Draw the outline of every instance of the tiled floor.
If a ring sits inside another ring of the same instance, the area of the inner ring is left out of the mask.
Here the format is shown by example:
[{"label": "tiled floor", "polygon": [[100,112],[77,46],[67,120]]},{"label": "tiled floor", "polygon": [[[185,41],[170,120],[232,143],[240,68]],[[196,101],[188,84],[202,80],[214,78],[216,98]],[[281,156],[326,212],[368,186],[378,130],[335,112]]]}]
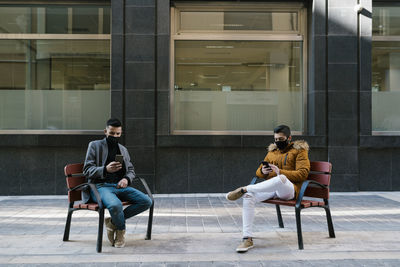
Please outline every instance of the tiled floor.
[{"label": "tiled floor", "polygon": [[277,224],[275,205],[258,204],[256,208],[255,231],[255,248],[244,254],[235,253],[235,248],[240,241],[242,224],[241,201],[233,202],[227,201],[222,194],[200,195],[156,195],[152,241],[144,240],[148,217],[146,212],[127,221],[127,244],[125,248],[119,249],[111,247],[105,237],[103,243],[103,253],[99,254],[95,252],[97,228],[97,212],[77,211],[73,216],[69,243],[62,240],[67,210],[67,201],[65,197],[0,197],[0,264],[5,265],[50,266],[54,265],[79,266],[85,265],[90,266],[304,266],[400,266],[400,200],[398,192],[372,193],[342,193],[332,194],[330,203],[336,235],[335,239],[328,238],[328,234],[324,210],[315,208],[302,211],[304,250],[298,250],[294,208],[281,207],[285,228],[279,228]]}]

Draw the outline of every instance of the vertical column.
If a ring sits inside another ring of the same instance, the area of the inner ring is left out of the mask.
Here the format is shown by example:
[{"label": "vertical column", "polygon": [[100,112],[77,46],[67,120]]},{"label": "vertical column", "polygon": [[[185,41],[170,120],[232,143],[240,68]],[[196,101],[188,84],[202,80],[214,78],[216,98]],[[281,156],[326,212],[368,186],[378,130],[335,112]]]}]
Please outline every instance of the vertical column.
[{"label": "vertical column", "polygon": [[312,6],[312,15],[311,29],[309,34],[310,38],[309,62],[310,64],[308,94],[308,117],[307,115],[308,134],[313,135],[326,135],[326,104],[327,95],[326,88],[327,79],[326,40],[327,29],[326,24],[327,15],[326,8],[326,1],[313,1]]},{"label": "vertical column", "polygon": [[112,17],[111,26],[111,116],[118,118],[124,121],[124,114],[123,110],[124,102],[123,96],[124,82],[124,49],[123,51],[124,43],[124,0],[117,0],[115,1],[111,1],[111,19]]},{"label": "vertical column", "polygon": [[155,12],[155,0],[140,1],[136,0],[125,0],[125,104],[126,144],[131,154],[137,175],[145,178],[154,192],[155,162],[155,90],[156,84],[155,61],[155,25],[156,21]]},{"label": "vertical column", "polygon": [[360,81],[359,79],[360,87],[360,135],[371,135],[372,127],[372,103],[371,99],[372,95],[371,90],[372,70],[371,66],[372,50],[372,0],[361,0],[360,4],[363,8],[362,12],[359,15],[359,31],[360,35],[359,38],[359,51],[360,67],[359,65],[360,73]]},{"label": "vertical column", "polygon": [[[156,72],[157,78],[156,102],[157,100],[156,117],[156,135],[168,135],[170,131],[170,100],[169,96],[170,80],[170,0],[157,0],[156,4],[157,8],[157,41],[156,56],[157,68]],[[175,189],[179,192],[186,192],[188,183],[186,179],[180,178],[187,176],[188,170],[188,149],[168,149],[164,150],[156,148],[156,190],[164,192],[174,192]]]},{"label": "vertical column", "polygon": [[357,0],[328,0],[328,38],[327,50],[328,60],[328,75],[327,79],[328,99],[328,156],[333,165],[333,170],[332,189],[336,191],[358,191],[359,170],[358,163],[358,137],[359,133],[358,114],[358,45],[357,12],[354,8],[357,4]]}]

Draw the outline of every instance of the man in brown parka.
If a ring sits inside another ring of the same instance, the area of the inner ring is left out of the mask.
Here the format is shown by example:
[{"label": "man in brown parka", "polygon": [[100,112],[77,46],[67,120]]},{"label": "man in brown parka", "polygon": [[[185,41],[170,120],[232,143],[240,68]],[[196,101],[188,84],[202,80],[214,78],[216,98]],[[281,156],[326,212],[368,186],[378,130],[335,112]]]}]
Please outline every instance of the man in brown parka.
[{"label": "man in brown parka", "polygon": [[256,184],[238,188],[230,192],[226,196],[227,200],[235,201],[243,196],[243,240],[236,250],[238,252],[245,252],[254,246],[252,238],[252,228],[255,211],[254,212],[255,203],[274,198],[278,198],[286,200],[294,199],[298,196],[302,183],[307,179],[310,168],[310,162],[308,156],[309,147],[306,141],[301,140],[292,142],[292,139],[289,126],[281,125],[274,129],[274,136],[275,142],[269,145],[267,154],[264,160],[260,165],[256,172],[257,177],[266,179],[267,180]]}]

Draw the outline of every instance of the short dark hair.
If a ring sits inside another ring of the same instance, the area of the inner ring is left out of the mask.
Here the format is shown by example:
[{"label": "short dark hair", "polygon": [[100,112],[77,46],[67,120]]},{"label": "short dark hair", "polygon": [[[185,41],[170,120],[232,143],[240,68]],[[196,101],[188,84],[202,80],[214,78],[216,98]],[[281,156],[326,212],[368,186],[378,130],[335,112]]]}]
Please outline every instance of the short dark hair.
[{"label": "short dark hair", "polygon": [[291,132],[289,127],[285,125],[281,125],[277,126],[274,130],[274,133],[282,133],[287,137],[291,136]]},{"label": "short dark hair", "polygon": [[122,124],[120,120],[116,118],[111,118],[107,121],[106,126],[109,127],[107,126],[118,127],[122,127]]}]

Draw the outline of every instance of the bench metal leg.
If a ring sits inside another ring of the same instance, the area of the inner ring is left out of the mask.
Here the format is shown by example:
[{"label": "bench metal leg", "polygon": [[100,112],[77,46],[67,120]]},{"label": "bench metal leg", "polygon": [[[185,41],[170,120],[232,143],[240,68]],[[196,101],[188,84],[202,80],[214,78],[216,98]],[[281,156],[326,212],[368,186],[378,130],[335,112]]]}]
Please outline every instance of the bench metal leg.
[{"label": "bench metal leg", "polygon": [[303,240],[302,236],[301,221],[300,215],[301,209],[299,208],[295,208],[296,218],[297,231],[298,239],[298,245],[300,250],[304,249],[303,248]]},{"label": "bench metal leg", "polygon": [[284,228],[284,226],[282,217],[280,207],[280,205],[276,205],[276,208],[278,220],[279,226],[280,228]]},{"label": "bench metal leg", "polygon": [[68,241],[69,239],[70,228],[72,216],[72,214],[74,210],[70,208],[68,211],[68,212],[65,228],[63,239],[63,241]]},{"label": "bench metal leg", "polygon": [[99,254],[102,250],[102,241],[103,235],[104,217],[104,209],[101,209],[97,212],[99,212],[99,221],[98,232],[97,243],[96,250]]},{"label": "bench metal leg", "polygon": [[152,227],[153,215],[154,203],[154,199],[153,202],[149,210],[149,213],[148,224],[146,238],[144,239],[148,240],[151,240]]},{"label": "bench metal leg", "polygon": [[332,238],[335,238],[335,234],[332,220],[330,210],[329,208],[325,208],[325,212],[326,212],[328,228],[329,232],[329,236]]}]

